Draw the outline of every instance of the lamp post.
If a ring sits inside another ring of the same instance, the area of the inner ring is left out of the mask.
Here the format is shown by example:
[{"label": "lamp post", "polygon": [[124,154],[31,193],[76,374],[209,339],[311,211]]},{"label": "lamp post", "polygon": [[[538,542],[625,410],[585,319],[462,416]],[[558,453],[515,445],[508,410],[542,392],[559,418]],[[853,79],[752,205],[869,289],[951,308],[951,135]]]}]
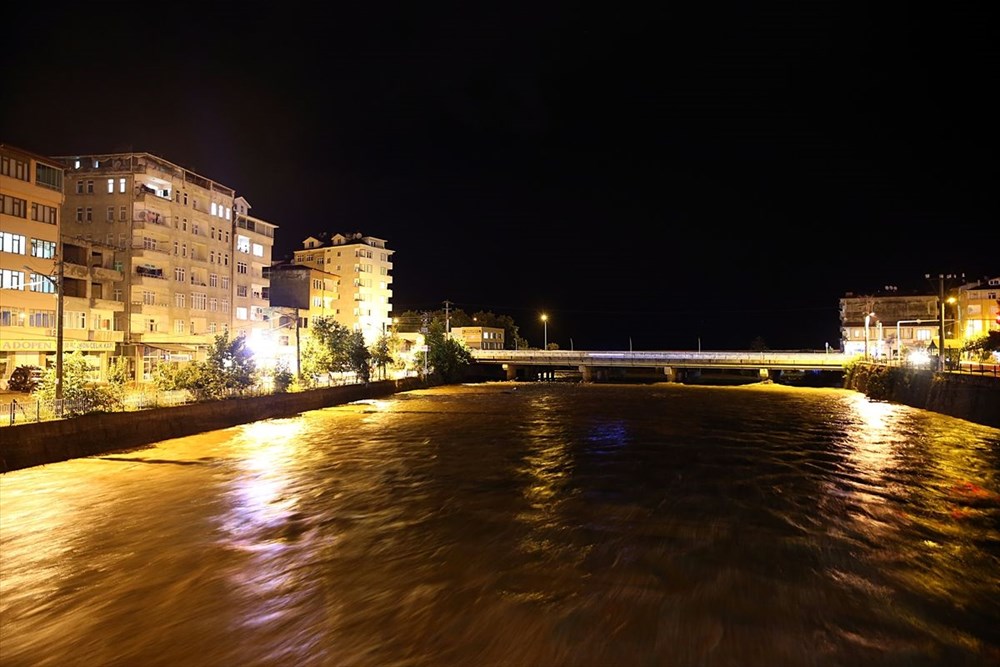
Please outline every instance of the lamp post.
[{"label": "lamp post", "polygon": [[547,350],[547,323],[548,315],[543,313],[540,318],[543,323],[543,350]]},{"label": "lamp post", "polygon": [[864,346],[864,356],[867,361],[869,354],[869,340],[870,324],[871,318],[875,317],[874,311],[866,314],[864,320],[865,337]]},{"label": "lamp post", "polygon": [[[60,253],[57,257],[56,265],[57,271],[57,278],[49,276],[38,274],[42,278],[46,280],[55,287],[57,299],[56,322],[56,368],[55,391],[55,409],[57,416],[61,416],[63,411],[63,380],[64,320],[64,264],[60,248]],[[35,271],[31,267],[25,266],[29,271]]]}]

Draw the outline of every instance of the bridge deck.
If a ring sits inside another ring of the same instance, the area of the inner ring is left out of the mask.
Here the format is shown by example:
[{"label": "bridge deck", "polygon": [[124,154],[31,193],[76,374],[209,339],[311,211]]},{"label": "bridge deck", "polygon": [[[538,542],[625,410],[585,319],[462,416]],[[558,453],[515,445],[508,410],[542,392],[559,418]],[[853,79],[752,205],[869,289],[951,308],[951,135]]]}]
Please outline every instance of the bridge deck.
[{"label": "bridge deck", "polygon": [[656,367],[691,368],[817,370],[841,370],[855,356],[837,352],[790,352],[774,351],[752,352],[714,351],[595,351],[531,350],[472,350],[472,357],[479,363],[509,364],[523,366],[570,367],[588,366],[593,367]]}]

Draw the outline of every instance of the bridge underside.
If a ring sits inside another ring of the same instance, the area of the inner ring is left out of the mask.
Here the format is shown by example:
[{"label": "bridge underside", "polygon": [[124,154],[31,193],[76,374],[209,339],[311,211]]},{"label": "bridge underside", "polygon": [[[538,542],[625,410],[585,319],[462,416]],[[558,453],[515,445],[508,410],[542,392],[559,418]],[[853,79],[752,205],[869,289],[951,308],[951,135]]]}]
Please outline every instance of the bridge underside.
[{"label": "bridge underside", "polygon": [[800,383],[822,386],[839,386],[842,382],[843,370],[777,369],[737,367],[728,368],[662,367],[630,367],[583,365],[575,367],[552,365],[526,364],[507,364],[501,365],[475,364],[473,374],[488,380],[526,381],[609,382],[670,382],[696,384],[746,384],[771,380],[779,382]]}]

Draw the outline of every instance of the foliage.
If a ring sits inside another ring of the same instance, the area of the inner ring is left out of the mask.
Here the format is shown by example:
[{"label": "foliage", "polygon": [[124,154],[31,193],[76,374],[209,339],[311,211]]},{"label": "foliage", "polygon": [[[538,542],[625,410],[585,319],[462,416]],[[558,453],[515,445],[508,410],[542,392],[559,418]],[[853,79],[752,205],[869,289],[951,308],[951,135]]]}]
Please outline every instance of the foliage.
[{"label": "foliage", "polygon": [[428,361],[432,371],[438,375],[444,383],[453,382],[459,379],[464,369],[473,362],[472,354],[464,344],[454,339],[445,338],[443,326],[436,322],[431,325],[426,338],[429,349]]},{"label": "foliage", "polygon": [[289,389],[295,379],[294,375],[285,363],[279,362],[275,367],[272,374],[273,385],[275,393],[286,393]]},{"label": "foliage", "polygon": [[447,313],[443,310],[430,311],[426,312],[405,311],[395,318],[398,322],[397,327],[399,331],[410,332],[421,331],[423,327],[428,327],[433,323],[438,323],[444,327],[459,327],[476,326],[500,328],[504,329],[504,343],[505,349],[528,349],[529,342],[520,336],[519,327],[510,316],[496,314],[489,311],[478,311],[470,315],[466,313],[461,309],[454,309]]},{"label": "foliage", "polygon": [[993,330],[971,339],[966,342],[963,347],[963,351],[967,353],[979,361],[988,361],[992,356],[993,352],[1000,351],[1000,331]]},{"label": "foliage", "polygon": [[359,330],[351,333],[348,339],[348,363],[350,368],[356,375],[360,381],[366,383],[370,381],[371,375],[371,353],[366,346],[363,335]]},{"label": "foliage", "polygon": [[385,379],[386,375],[386,367],[393,362],[393,356],[391,351],[392,341],[391,337],[383,333],[375,342],[371,350],[371,357],[370,361],[372,366],[379,369],[379,374],[381,379]]},{"label": "foliage", "polygon": [[310,324],[310,352],[316,357],[308,360],[315,373],[344,372],[352,369],[352,346],[355,342],[352,338],[352,332],[333,318],[328,316],[320,316],[313,319]]},{"label": "foliage", "polygon": [[106,387],[108,393],[114,404],[117,409],[124,409],[126,393],[131,382],[131,370],[128,357],[123,356],[113,357],[109,364],[108,371],[108,381]]},{"label": "foliage", "polygon": [[194,362],[169,370],[158,372],[157,377],[158,386],[167,389],[188,389],[199,400],[219,399],[242,393],[257,383],[257,372],[251,351],[247,349],[245,337],[241,335],[231,341],[228,332],[216,335],[205,362]]},{"label": "foliage", "polygon": [[[108,411],[122,408],[121,401],[116,399],[115,392],[109,387],[92,383],[89,379],[92,368],[89,361],[78,349],[72,353],[63,355],[62,372],[62,382],[63,416],[76,416],[97,411]],[[56,377],[57,369],[55,364],[45,372],[45,376],[36,393],[46,402],[54,402],[56,397]]]}]

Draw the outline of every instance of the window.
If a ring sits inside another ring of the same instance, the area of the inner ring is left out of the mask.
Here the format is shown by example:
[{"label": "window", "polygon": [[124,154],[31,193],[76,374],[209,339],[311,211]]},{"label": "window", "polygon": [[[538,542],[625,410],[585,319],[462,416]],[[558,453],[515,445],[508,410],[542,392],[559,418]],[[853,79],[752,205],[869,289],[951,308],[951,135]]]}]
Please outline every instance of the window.
[{"label": "window", "polygon": [[39,239],[32,239],[31,244],[32,247],[31,252],[32,257],[45,258],[54,258],[56,251],[56,242]]},{"label": "window", "polygon": [[242,274],[248,274],[248,263],[240,261],[237,264],[237,273]]},{"label": "window", "polygon": [[263,257],[264,253],[263,244],[253,243],[252,246],[252,254],[257,257]]},{"label": "window", "polygon": [[220,303],[220,308],[221,312],[229,314],[230,310],[230,305],[228,299],[223,299]]},{"label": "window", "polygon": [[313,298],[313,307],[315,307],[319,308],[323,306],[323,301],[322,297],[316,296],[314,297]]},{"label": "window", "polygon": [[245,307],[236,307],[236,319],[241,320],[248,320],[248,309]]},{"label": "window", "polygon": [[246,297],[248,293],[247,285],[237,285],[236,290],[236,295],[242,297]]},{"label": "window", "polygon": [[119,212],[119,221],[123,222],[127,221],[127,207],[125,206],[121,206]]},{"label": "window", "polygon": [[199,223],[194,222],[193,224],[192,222],[192,232],[195,236],[200,234],[200,228],[198,224]]},{"label": "window", "polygon": [[173,253],[176,257],[177,256],[179,252],[179,242],[177,241],[173,241]]},{"label": "window", "polygon": [[24,290],[24,273],[20,271],[6,269],[2,269],[0,272],[0,289]]},{"label": "window", "polygon": [[181,267],[176,267],[174,270],[175,277],[175,281],[180,282],[185,282],[186,278],[186,272],[185,268]]},{"label": "window", "polygon": [[5,176],[28,182],[29,181],[28,170],[28,166],[27,162],[12,157],[4,156],[0,160],[0,173]]},{"label": "window", "polygon": [[157,321],[154,319],[149,319],[147,322],[147,332],[157,332]]},{"label": "window", "polygon": [[108,206],[106,212],[106,222],[114,222],[115,216],[115,208],[112,206]]},{"label": "window", "polygon": [[214,264],[215,262],[215,253],[214,251],[210,251],[209,258],[210,256],[210,263]]},{"label": "window", "polygon": [[230,278],[227,276],[222,276],[221,281],[221,285],[222,289],[226,290],[230,289]]},{"label": "window", "polygon": [[56,208],[33,202],[31,206],[31,219],[35,221],[56,225],[57,223],[57,210]]},{"label": "window", "polygon": [[26,219],[27,217],[27,201],[23,199],[18,198],[7,195],[0,195],[0,212],[9,215]]},{"label": "window", "polygon": [[83,209],[78,207],[76,210],[76,222],[81,223],[83,222]]},{"label": "window", "polygon": [[183,257],[187,257],[187,247],[186,243],[182,243],[181,250],[181,256]]},{"label": "window", "polygon": [[46,293],[53,294],[56,292],[55,281],[47,276],[31,273],[29,280],[29,287],[31,292]]},{"label": "window", "polygon": [[85,221],[90,224],[93,220],[93,212],[91,207],[87,207],[85,210]]},{"label": "window", "polygon": [[218,299],[213,297],[208,299],[208,309],[213,312],[217,311],[218,307]]},{"label": "window", "polygon": [[185,320],[174,320],[174,333],[181,334],[185,333]]},{"label": "window", "polygon": [[85,330],[87,329],[87,315],[85,312],[73,311],[65,311],[63,320],[64,328],[70,329]]},{"label": "window", "polygon": [[156,250],[157,246],[156,240],[152,238],[143,236],[143,249]]},{"label": "window", "polygon": [[204,293],[192,293],[192,300],[191,309],[203,311],[206,310],[207,302],[207,295]]},{"label": "window", "polygon": [[182,293],[175,293],[175,306],[179,308],[186,308],[186,295]]},{"label": "window", "polygon": [[77,180],[76,183],[76,194],[83,194],[84,192],[84,184],[82,180]]},{"label": "window", "polygon": [[0,232],[0,251],[23,255],[26,251],[26,237],[22,235],[5,232]]},{"label": "window", "polygon": [[45,310],[30,310],[28,321],[28,326],[44,328],[54,328],[56,325],[56,315],[55,311]]},{"label": "window", "polygon": [[215,201],[211,202],[211,214],[214,215],[218,215],[218,206]]},{"label": "window", "polygon": [[94,181],[92,180],[87,180],[86,185],[86,190],[87,194],[93,194],[94,192]]},{"label": "window", "polygon": [[25,312],[22,308],[3,305],[0,305],[0,326],[24,326],[25,318]]},{"label": "window", "polygon": [[119,193],[125,193],[126,183],[126,178],[122,177],[120,178],[119,179]]},{"label": "window", "polygon": [[209,286],[214,288],[218,286],[218,275],[212,272],[209,277]]},{"label": "window", "polygon": [[110,193],[114,193],[114,187],[115,183],[114,178],[108,178],[107,181],[107,192]]},{"label": "window", "polygon": [[151,291],[143,291],[143,298],[142,303],[145,305],[156,305],[155,293]]},{"label": "window", "polygon": [[236,249],[240,252],[246,253],[250,253],[250,241],[249,237],[242,235],[237,235]]}]

